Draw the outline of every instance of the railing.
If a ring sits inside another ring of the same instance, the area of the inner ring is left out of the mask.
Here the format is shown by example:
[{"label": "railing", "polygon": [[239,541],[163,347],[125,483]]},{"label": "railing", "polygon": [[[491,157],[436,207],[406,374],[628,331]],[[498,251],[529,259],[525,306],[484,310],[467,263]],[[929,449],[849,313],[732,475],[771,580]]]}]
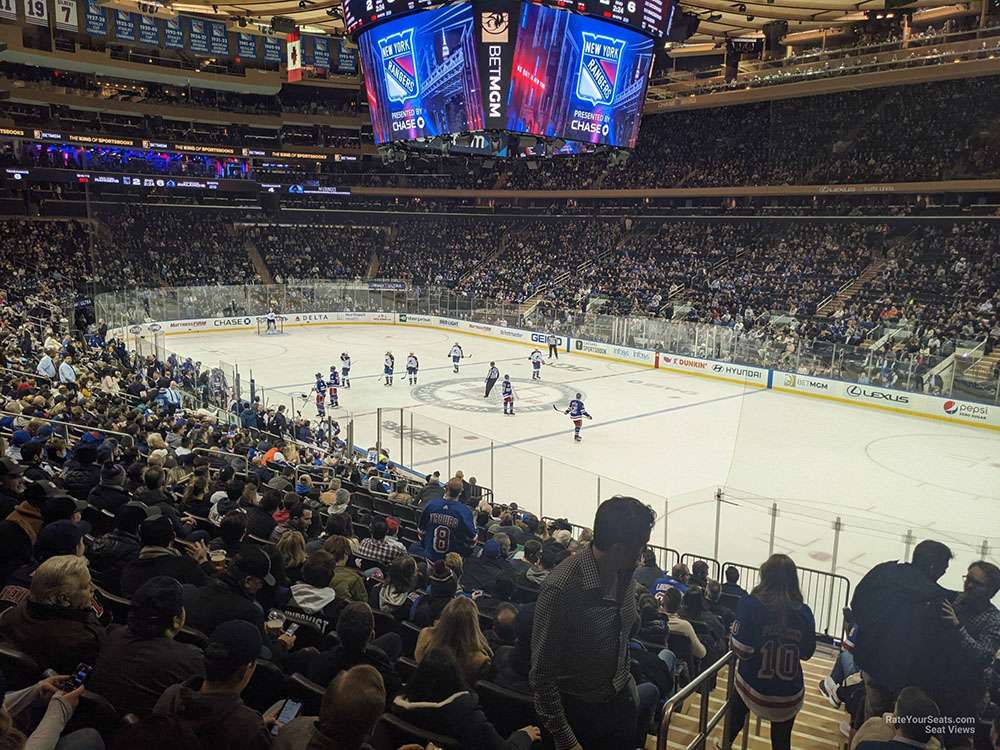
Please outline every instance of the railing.
[{"label": "railing", "polygon": [[[729,735],[729,726],[728,711],[733,695],[736,664],[735,654],[731,650],[705,670],[674,695],[664,704],[662,717],[657,737],[657,750],[666,750],[670,728],[674,714],[682,710],[683,705],[686,700],[697,693],[699,697],[698,733],[686,746],[686,750],[704,750],[707,746],[708,737],[718,724],[723,721],[725,737]],[[717,711],[710,716],[710,706],[709,697],[718,674],[728,665],[729,669],[726,684],[726,697]],[[746,740],[746,732],[744,732],[744,744]]]},{"label": "railing", "polygon": [[[53,432],[66,436],[74,435],[78,441],[82,435],[89,432],[95,432],[107,436],[113,436],[118,440],[120,445],[124,443],[128,447],[135,447],[135,440],[131,435],[102,428],[97,428],[81,424],[39,417],[32,415],[28,421],[41,421],[53,427]],[[9,416],[17,419],[26,417],[22,414],[4,410],[0,410],[0,415]]]}]

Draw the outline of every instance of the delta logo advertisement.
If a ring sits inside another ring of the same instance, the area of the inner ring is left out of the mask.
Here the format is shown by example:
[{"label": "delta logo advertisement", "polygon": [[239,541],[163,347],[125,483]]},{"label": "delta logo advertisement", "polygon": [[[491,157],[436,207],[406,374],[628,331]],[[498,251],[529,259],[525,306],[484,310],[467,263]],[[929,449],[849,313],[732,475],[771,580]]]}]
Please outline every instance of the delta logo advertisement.
[{"label": "delta logo advertisement", "polygon": [[959,402],[952,400],[945,400],[942,405],[942,410],[948,415],[971,419],[984,422],[989,420],[990,413],[990,407],[986,405],[974,404]]},{"label": "delta logo advertisement", "polygon": [[626,45],[626,41],[607,36],[583,31],[582,36],[583,42],[576,93],[578,98],[590,102],[595,105],[611,105],[614,100],[617,87],[619,68],[622,55]]},{"label": "delta logo advertisement", "polygon": [[413,50],[413,27],[377,40],[387,92],[387,98],[393,102],[402,103],[418,97],[420,93],[419,82]]}]

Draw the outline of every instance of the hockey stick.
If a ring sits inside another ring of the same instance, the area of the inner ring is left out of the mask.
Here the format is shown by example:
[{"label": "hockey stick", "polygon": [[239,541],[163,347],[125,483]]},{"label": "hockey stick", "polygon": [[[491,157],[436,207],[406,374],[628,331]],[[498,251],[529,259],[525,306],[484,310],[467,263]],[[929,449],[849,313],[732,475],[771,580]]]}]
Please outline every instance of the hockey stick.
[{"label": "hockey stick", "polygon": [[565,413],[565,411],[561,408],[555,404],[552,404],[552,408],[556,411],[561,413]]}]

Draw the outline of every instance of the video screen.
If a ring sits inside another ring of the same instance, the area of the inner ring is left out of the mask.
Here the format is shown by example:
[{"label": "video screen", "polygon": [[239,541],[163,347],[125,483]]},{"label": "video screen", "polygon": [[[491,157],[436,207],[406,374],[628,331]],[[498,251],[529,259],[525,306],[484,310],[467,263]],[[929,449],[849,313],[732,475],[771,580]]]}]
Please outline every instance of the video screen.
[{"label": "video screen", "polygon": [[470,3],[460,3],[389,20],[363,33],[358,41],[373,129],[375,144],[483,129],[483,108],[476,57],[472,10]]},{"label": "video screen", "polygon": [[594,18],[527,2],[523,7],[516,39],[507,109],[507,129],[511,131],[620,147],[633,148],[637,137],[653,53],[653,40],[635,31]]}]

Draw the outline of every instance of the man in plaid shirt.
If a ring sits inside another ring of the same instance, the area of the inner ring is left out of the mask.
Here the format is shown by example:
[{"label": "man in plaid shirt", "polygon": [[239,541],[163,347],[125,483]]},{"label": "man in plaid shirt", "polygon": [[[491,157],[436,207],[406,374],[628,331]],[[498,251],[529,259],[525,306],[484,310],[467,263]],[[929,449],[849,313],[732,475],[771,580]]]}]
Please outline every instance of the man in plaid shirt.
[{"label": "man in plaid shirt", "polygon": [[375,520],[371,526],[370,536],[360,542],[357,552],[357,556],[365,559],[372,560],[387,566],[397,557],[406,553],[405,547],[392,535],[388,534],[390,523],[398,529],[398,521],[393,518]]}]

